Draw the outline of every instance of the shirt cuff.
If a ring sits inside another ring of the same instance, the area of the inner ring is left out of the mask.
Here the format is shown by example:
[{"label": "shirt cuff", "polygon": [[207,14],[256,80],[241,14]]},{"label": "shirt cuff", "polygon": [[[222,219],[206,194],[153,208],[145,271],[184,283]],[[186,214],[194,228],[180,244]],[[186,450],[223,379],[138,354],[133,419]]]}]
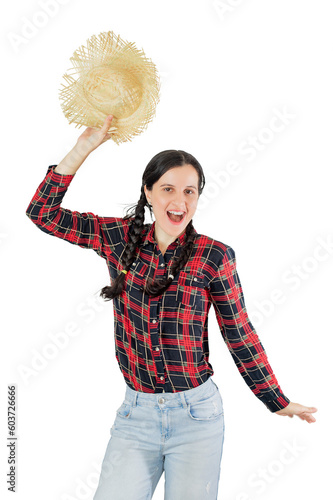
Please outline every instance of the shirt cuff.
[{"label": "shirt cuff", "polygon": [[282,395],[280,397],[274,400],[264,402],[264,403],[268,409],[272,412],[275,412],[286,407],[290,402],[290,401],[286,396]]},{"label": "shirt cuff", "polygon": [[48,179],[48,181],[55,185],[61,185],[65,187],[68,187],[70,183],[73,179],[75,175],[76,174],[62,174],[54,171],[54,168],[58,165],[50,165],[47,170],[47,172],[46,176]]}]

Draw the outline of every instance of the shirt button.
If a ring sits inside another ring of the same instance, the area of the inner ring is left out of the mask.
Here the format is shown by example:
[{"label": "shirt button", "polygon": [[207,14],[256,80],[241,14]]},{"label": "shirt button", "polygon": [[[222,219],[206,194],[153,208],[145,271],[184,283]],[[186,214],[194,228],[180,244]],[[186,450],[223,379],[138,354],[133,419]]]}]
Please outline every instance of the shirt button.
[{"label": "shirt button", "polygon": [[152,323],[156,323],[156,322],[155,318],[153,321],[152,319]]},{"label": "shirt button", "polygon": [[160,267],[164,267],[165,265],[163,262],[161,265],[160,263]]},{"label": "shirt button", "polygon": [[160,398],[159,401],[160,404],[162,404],[166,401],[165,400],[164,398]]},{"label": "shirt button", "polygon": [[159,351],[160,349],[161,348],[157,347],[156,346],[155,351]]},{"label": "shirt button", "polygon": [[164,378],[162,375],[160,378],[159,376],[160,380],[162,380],[163,382]]},{"label": "shirt button", "polygon": [[197,281],[197,278],[195,276],[194,281]]}]

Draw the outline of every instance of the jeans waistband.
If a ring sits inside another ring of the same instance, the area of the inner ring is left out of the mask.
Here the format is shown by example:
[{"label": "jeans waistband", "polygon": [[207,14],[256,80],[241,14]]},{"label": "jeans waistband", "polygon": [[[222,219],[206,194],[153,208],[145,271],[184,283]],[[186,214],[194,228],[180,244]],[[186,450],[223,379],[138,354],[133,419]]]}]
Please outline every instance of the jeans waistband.
[{"label": "jeans waistband", "polygon": [[144,406],[158,406],[161,404],[171,407],[182,406],[186,408],[188,403],[197,401],[203,399],[205,399],[213,395],[219,390],[217,386],[210,376],[207,381],[192,389],[172,393],[168,392],[158,393],[147,393],[134,390],[127,385],[126,384],[125,400],[134,406],[137,404]]}]

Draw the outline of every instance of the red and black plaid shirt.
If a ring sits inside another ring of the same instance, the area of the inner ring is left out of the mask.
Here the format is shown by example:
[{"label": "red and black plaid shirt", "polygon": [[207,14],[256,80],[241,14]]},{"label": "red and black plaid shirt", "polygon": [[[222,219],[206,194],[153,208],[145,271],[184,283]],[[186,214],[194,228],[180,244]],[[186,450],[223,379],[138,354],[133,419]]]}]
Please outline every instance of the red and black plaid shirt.
[{"label": "red and black plaid shirt", "polygon": [[[136,258],[125,277],[124,291],[113,300],[116,358],[127,385],[137,391],[152,393],[184,391],[196,387],[206,381],[214,372],[209,360],[208,331],[208,315],[211,305],[213,305],[222,336],[241,375],[254,394],[273,412],[286,407],[290,401],[283,393],[269,363],[264,349],[248,317],[241,285],[236,268],[235,251],[228,245],[197,233],[192,253],[184,268],[176,275],[168,289],[160,296],[153,298],[143,292],[142,288],[148,275],[154,278],[160,278],[168,275],[173,259],[178,256],[184,241],[185,233],[171,243],[163,256],[154,238],[155,222],[144,225],[142,244],[136,251]],[[122,269],[120,259],[128,240],[129,220],[118,217],[101,217],[90,212],[82,213],[62,208],[61,202],[74,176],[60,174],[53,171],[55,165],[51,165],[28,206],[26,214],[41,230],[84,248],[95,250],[98,255],[106,260],[112,282]]]}]

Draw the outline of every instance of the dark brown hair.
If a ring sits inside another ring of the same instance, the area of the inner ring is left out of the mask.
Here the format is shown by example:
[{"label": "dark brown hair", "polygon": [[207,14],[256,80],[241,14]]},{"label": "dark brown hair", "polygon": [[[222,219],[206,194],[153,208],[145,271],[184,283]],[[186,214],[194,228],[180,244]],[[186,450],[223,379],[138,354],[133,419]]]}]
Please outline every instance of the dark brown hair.
[{"label": "dark brown hair", "polygon": [[[140,198],[136,204],[131,206],[127,209],[127,214],[124,219],[133,219],[129,225],[129,240],[122,255],[121,262],[124,270],[129,270],[131,265],[136,257],[136,248],[140,246],[142,233],[144,225],[145,211],[145,207],[147,206],[152,216],[152,211],[151,207],[148,203],[144,190],[145,184],[148,190],[152,189],[154,183],[166,172],[170,169],[188,164],[192,165],[196,169],[199,178],[198,187],[199,197],[203,190],[205,183],[205,178],[201,165],[192,155],[181,150],[166,150],[157,154],[150,160],[145,169],[142,178],[141,194]],[[193,246],[196,234],[191,220],[186,227],[184,244],[182,247],[179,257],[175,259],[170,270],[170,274],[174,276],[184,267],[190,256]],[[122,293],[126,273],[120,272],[111,285],[103,287],[100,294],[105,300],[110,300]],[[154,283],[151,277],[148,278],[143,291],[152,297],[162,294],[172,282],[173,278],[165,278]]]}]

